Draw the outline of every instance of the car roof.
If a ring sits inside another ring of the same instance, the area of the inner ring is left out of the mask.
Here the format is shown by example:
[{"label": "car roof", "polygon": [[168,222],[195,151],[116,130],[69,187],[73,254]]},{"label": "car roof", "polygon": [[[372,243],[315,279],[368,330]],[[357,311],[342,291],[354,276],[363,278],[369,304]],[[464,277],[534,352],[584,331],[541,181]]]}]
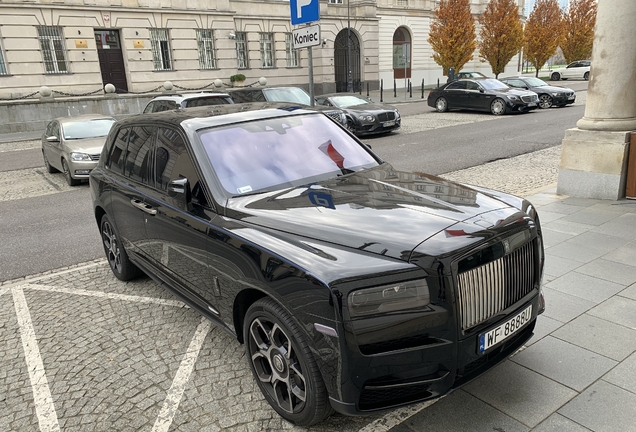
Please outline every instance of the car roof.
[{"label": "car roof", "polygon": [[341,96],[356,96],[363,99],[366,99],[366,97],[354,92],[339,92],[335,93],[329,93],[315,96],[318,98],[332,97]]},{"label": "car roof", "polygon": [[282,102],[256,102],[252,103],[227,104],[188,108],[136,115],[117,122],[122,127],[133,126],[143,122],[170,124],[174,126],[180,125],[186,129],[197,130],[206,127],[223,125],[252,120],[280,117],[301,114],[319,114],[314,109],[301,105]]},{"label": "car roof", "polygon": [[68,116],[55,118],[54,120],[58,121],[61,123],[66,123],[86,121],[102,119],[110,119],[116,121],[116,119],[111,116],[100,114],[91,113],[87,114],[83,114],[74,116]]},{"label": "car roof", "polygon": [[200,92],[202,93],[181,94],[163,95],[154,97],[151,101],[160,100],[186,100],[195,99],[203,97],[229,97],[229,93],[213,92]]}]

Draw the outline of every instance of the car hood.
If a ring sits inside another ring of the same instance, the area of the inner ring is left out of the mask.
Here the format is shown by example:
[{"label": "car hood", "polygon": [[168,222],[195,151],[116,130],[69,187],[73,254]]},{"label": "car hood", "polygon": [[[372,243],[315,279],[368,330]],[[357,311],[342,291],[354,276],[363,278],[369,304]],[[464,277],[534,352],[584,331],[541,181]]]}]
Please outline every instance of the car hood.
[{"label": "car hood", "polygon": [[508,89],[503,90],[499,90],[495,91],[497,92],[509,95],[524,96],[531,96],[536,95],[536,93],[532,91],[522,89],[510,88]]},{"label": "car hood", "polygon": [[342,109],[345,111],[353,112],[362,113],[377,111],[396,111],[396,108],[388,105],[382,104],[369,103],[367,104],[363,104],[350,106]]},{"label": "car hood", "polygon": [[[518,214],[518,210],[499,200],[469,187],[429,175],[396,171],[387,163],[381,166],[329,180],[298,187],[229,199],[226,209],[226,216],[254,225],[312,239],[404,260],[409,260],[412,251],[417,247],[418,253],[427,253],[427,248],[419,244],[438,233],[449,232],[454,235],[453,227],[458,224],[460,232],[480,231],[488,229],[507,217]],[[497,213],[491,218],[478,216],[487,213]],[[445,249],[449,242],[443,242]],[[430,250],[431,255],[437,251]]]},{"label": "car hood", "polygon": [[64,142],[65,147],[67,148],[69,152],[78,152],[90,154],[97,154],[101,153],[103,147],[106,139],[105,135],[104,137],[88,138],[84,139],[66,140]]}]

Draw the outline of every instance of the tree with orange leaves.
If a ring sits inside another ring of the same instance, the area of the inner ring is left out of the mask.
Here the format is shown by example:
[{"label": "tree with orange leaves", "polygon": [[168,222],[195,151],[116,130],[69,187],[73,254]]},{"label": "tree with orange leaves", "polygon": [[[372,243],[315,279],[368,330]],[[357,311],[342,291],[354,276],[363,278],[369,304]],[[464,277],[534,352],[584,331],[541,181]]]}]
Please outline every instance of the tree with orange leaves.
[{"label": "tree with orange leaves", "polygon": [[596,18],[597,4],[596,0],[571,0],[567,12],[564,17],[565,31],[565,35],[563,41],[560,45],[567,63],[570,63],[577,60],[588,59],[591,57],[594,34],[594,27]]},{"label": "tree with orange leaves", "polygon": [[505,66],[509,63],[513,56],[519,52],[523,45],[523,27],[519,18],[518,7],[513,0],[491,0],[486,7],[484,13],[480,16],[478,20],[481,26],[480,33],[480,40],[478,43],[479,53],[481,58],[489,63],[496,78],[505,70]]},{"label": "tree with orange leaves", "polygon": [[524,35],[525,42],[524,47],[525,55],[526,59],[535,66],[537,77],[539,70],[556,51],[562,40],[564,28],[563,21],[563,14],[556,0],[537,0],[534,7],[527,20]]},{"label": "tree with orange leaves", "polygon": [[453,67],[457,73],[473,56],[476,46],[475,22],[471,12],[469,0],[441,0],[431,24],[428,41],[434,52],[432,57],[436,63],[442,66],[444,75],[448,75],[448,69]]}]

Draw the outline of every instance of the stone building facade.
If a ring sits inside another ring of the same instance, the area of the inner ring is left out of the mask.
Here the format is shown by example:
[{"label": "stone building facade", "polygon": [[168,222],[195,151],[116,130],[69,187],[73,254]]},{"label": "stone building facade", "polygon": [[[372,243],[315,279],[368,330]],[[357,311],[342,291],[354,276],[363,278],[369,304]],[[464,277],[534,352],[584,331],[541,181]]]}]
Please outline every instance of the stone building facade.
[{"label": "stone building facade", "polygon": [[[184,89],[214,88],[211,84],[218,78],[228,85],[230,76],[239,73],[246,75],[246,84],[254,83],[261,77],[267,78],[269,85],[308,85],[308,50],[294,50],[292,45],[289,0],[0,0],[0,99],[11,100],[30,95],[37,99],[40,87],[46,86],[54,91],[54,96],[100,94],[107,83],[113,84],[119,93],[148,92],[169,81]],[[443,78],[441,68],[431,59],[432,51],[426,40],[437,0],[320,0],[321,45],[312,49],[315,88],[316,94],[346,90],[349,70],[354,88],[378,88],[381,79],[388,88],[396,79],[396,85],[403,88],[409,78],[417,86],[424,78],[426,85]],[[491,74],[488,64],[480,62],[476,52],[474,59],[465,68]],[[482,12],[488,0],[470,0],[475,17]],[[517,72],[517,59],[513,59],[506,72]],[[350,47],[351,68],[346,68]],[[522,14],[524,0],[518,0]]]}]

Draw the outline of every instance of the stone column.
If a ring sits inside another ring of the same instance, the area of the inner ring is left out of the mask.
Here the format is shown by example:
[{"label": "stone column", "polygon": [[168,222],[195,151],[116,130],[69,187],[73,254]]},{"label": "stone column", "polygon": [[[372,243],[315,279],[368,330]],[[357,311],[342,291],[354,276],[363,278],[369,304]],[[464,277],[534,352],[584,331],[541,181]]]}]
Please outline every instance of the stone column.
[{"label": "stone column", "polygon": [[599,0],[597,13],[590,79],[584,116],[577,124],[577,128],[567,130],[563,141],[557,193],[587,198],[618,199],[624,196],[629,140],[629,132],[636,130],[636,1],[608,0]]}]

